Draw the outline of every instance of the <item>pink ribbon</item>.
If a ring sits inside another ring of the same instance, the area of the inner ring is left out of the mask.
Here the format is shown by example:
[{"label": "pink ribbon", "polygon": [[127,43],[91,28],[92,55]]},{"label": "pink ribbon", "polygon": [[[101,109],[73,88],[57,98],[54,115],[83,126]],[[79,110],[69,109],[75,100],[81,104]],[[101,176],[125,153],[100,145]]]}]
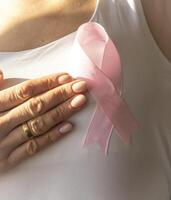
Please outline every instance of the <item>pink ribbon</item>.
[{"label": "pink ribbon", "polygon": [[122,69],[119,55],[116,48],[102,26],[96,23],[92,22],[88,22],[80,26],[77,33],[73,46],[72,56],[72,60],[74,68],[72,72],[76,76],[86,80],[89,88],[90,93],[95,100],[97,104],[95,112],[92,119],[85,139],[83,144],[84,146],[93,143],[95,143],[99,145],[103,152],[107,153],[109,142],[113,130],[115,127],[116,132],[125,143],[130,143],[130,137],[133,132],[138,126],[136,121],[128,109],[128,107],[121,96]]}]

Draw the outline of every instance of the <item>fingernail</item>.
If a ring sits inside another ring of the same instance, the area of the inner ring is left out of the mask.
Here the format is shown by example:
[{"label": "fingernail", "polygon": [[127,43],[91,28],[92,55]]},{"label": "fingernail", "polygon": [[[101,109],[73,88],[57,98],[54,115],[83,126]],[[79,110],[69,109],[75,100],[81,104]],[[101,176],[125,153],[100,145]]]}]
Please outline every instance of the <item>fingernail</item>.
[{"label": "fingernail", "polygon": [[79,95],[75,97],[71,102],[71,106],[75,108],[78,108],[85,104],[86,100],[86,97],[83,95]]},{"label": "fingernail", "polygon": [[78,93],[86,91],[87,87],[86,82],[84,81],[80,81],[75,83],[72,85],[72,88],[74,92]]},{"label": "fingernail", "polygon": [[64,84],[67,83],[72,80],[72,77],[70,75],[66,74],[65,75],[61,75],[58,79],[58,83],[60,84]]},{"label": "fingernail", "polygon": [[64,124],[59,130],[59,132],[63,134],[71,131],[73,127],[72,124],[68,123]]}]

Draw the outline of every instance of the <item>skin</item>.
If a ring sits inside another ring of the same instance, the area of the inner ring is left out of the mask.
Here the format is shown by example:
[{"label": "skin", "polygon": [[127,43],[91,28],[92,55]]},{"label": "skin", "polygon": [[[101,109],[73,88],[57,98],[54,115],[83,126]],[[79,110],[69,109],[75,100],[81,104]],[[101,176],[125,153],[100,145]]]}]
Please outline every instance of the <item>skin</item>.
[{"label": "skin", "polygon": [[[94,11],[96,3],[96,0],[47,0],[49,1],[33,0],[29,1],[25,0],[0,0],[0,11],[1,15],[0,22],[1,27],[0,32],[0,51],[21,51],[26,49],[30,49],[38,47],[60,38],[76,30],[78,26],[88,20]],[[169,26],[171,19],[171,0],[141,0],[146,18],[153,36],[157,43],[159,47],[168,60],[171,62],[171,26]]]},{"label": "skin", "polygon": [[1,15],[0,20],[0,51],[20,51],[35,48],[43,45],[58,39],[74,31],[83,23],[89,20],[95,8],[96,0],[47,0],[33,0],[29,1],[25,0],[0,0],[0,11]]},{"label": "skin", "polygon": [[[86,99],[84,95],[81,95],[82,100],[76,108],[72,106],[73,99],[75,99],[76,95],[86,92],[86,82],[79,92],[74,92],[73,88],[73,84],[80,80],[67,79],[65,83],[60,84],[58,79],[62,74],[57,74],[51,76],[45,77],[35,80],[27,81],[4,91],[0,91],[0,171],[10,168],[14,166],[24,159],[33,155],[52,143],[52,141],[57,141],[64,135],[60,133],[61,127],[66,124],[65,120],[85,105]],[[34,0],[0,0],[0,11],[1,15],[0,22],[0,51],[20,51],[35,48],[41,46],[58,39],[76,30],[79,25],[87,21],[95,10],[96,0]],[[156,41],[166,57],[171,61],[171,27],[168,25],[171,20],[171,0],[142,0],[142,3],[149,27]],[[22,124],[27,121],[33,136],[32,140],[23,136]],[[0,71],[0,87],[3,83],[3,75]],[[72,126],[69,122],[70,128],[67,132],[72,131]]]},{"label": "skin", "polygon": [[[72,124],[64,121],[67,119],[86,104],[86,97],[82,93],[86,93],[86,84],[84,81],[74,80],[72,77],[65,73],[59,73],[37,79],[25,81],[25,82],[7,89],[0,91],[0,172],[7,170],[19,163],[23,160],[33,155],[54,142],[58,141],[61,137],[72,130]],[[24,133],[22,124],[26,122],[31,132],[32,138],[30,138]],[[1,80],[1,84],[3,80],[1,75]]]},{"label": "skin", "polygon": [[[77,111],[84,107],[86,100],[84,93],[86,92],[86,83],[83,81],[75,80],[64,72],[63,74],[56,74],[49,76],[27,81],[23,83],[2,91],[0,91],[0,172],[3,172],[15,166],[24,160],[57,141],[67,133],[72,130],[72,123],[65,121]],[[0,22],[1,27],[0,32],[0,51],[20,51],[40,46],[62,37],[67,34],[74,31],[78,26],[89,19],[93,11],[93,1],[87,0],[59,0],[51,0],[47,1],[43,0],[8,0],[4,1],[0,0],[0,11],[1,15]],[[24,134],[23,125],[26,121],[33,137],[29,138]],[[0,71],[0,87],[3,83],[3,73]],[[61,83],[61,77],[64,77]]]}]

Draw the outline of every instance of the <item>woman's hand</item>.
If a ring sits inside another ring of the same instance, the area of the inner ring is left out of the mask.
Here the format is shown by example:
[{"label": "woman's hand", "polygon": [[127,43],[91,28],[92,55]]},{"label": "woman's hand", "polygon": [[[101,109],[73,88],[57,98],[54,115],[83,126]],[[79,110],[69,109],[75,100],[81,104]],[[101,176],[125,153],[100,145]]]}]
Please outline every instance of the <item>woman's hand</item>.
[{"label": "woman's hand", "polygon": [[[86,92],[86,83],[83,81],[73,80],[72,77],[65,73],[61,73],[33,80],[29,80],[0,92],[0,170],[7,169],[17,164],[24,159],[34,154],[43,149],[50,144],[57,141],[64,134],[72,130],[72,124],[68,122],[64,122],[65,120],[78,110],[83,107],[86,101],[86,97],[82,93]],[[3,76],[0,75],[0,84],[2,81]]]}]

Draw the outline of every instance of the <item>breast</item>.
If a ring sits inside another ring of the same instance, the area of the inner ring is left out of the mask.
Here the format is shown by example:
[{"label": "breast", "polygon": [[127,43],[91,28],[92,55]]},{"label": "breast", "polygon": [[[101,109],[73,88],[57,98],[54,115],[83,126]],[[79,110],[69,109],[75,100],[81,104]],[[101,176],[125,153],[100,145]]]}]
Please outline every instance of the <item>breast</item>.
[{"label": "breast", "polygon": [[[167,199],[168,195],[167,186],[167,182],[162,169],[161,164],[153,149],[147,152],[145,143],[147,134],[147,129],[140,129],[134,138],[134,143],[128,146],[121,142],[115,131],[113,133],[110,142],[109,151],[106,157],[95,144],[82,149],[82,143],[85,136],[96,105],[93,99],[89,96],[89,104],[83,111],[76,114],[71,120],[75,125],[75,131],[56,144],[20,165],[9,173],[1,177],[0,182],[0,188],[1,197],[5,200],[9,200],[9,194],[12,194],[13,200],[24,199],[29,200],[34,199],[39,200],[56,199],[57,196],[60,200],[71,200],[69,199],[82,200],[113,200],[114,198],[118,200],[146,200]],[[70,39],[60,40],[54,44],[40,50],[24,52],[20,54],[11,54],[7,56],[0,56],[0,63],[3,67],[2,68],[9,79],[8,83],[13,85],[24,80],[62,71],[66,71],[70,67],[69,58],[70,50],[73,41],[70,35]],[[141,109],[130,100],[134,97],[124,93],[125,97],[135,113],[138,113],[141,117]],[[127,80],[133,80],[127,77]],[[132,84],[129,82],[128,87]],[[142,120],[140,116],[139,120]]]}]

